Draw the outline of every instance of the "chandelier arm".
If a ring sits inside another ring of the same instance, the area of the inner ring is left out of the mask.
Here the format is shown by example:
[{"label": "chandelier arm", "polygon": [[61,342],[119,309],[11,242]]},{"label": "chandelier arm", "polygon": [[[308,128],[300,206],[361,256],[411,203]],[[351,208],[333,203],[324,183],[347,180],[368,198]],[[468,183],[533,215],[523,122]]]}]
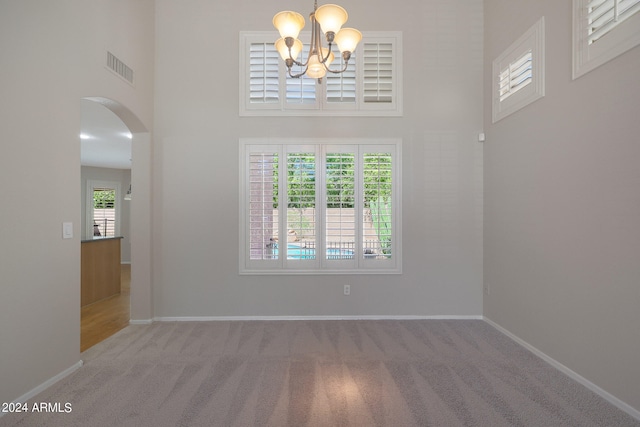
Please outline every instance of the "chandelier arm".
[{"label": "chandelier arm", "polygon": [[337,74],[339,74],[345,72],[347,69],[348,64],[346,62],[344,66],[341,70],[333,70],[329,68],[325,65],[325,70],[332,73]]},{"label": "chandelier arm", "polygon": [[286,63],[288,68],[292,67],[293,64],[297,65],[301,67],[307,67],[309,61],[308,60],[304,63],[298,61],[293,57],[292,52],[292,48],[294,44],[294,40],[292,37],[288,37],[286,38],[285,39],[285,45],[287,46],[289,54],[289,59],[288,57],[285,61]]},{"label": "chandelier arm", "polygon": [[288,68],[288,75],[293,78],[299,78],[303,76],[307,71],[308,67],[306,65],[305,68],[301,73],[293,75],[292,72],[291,68]]},{"label": "chandelier arm", "polygon": [[[324,65],[330,56],[332,52],[332,43],[328,43],[328,49],[326,57],[322,57],[321,53],[319,53],[319,59],[321,59],[320,63],[321,63]],[[318,52],[322,52],[321,50]],[[326,66],[325,67],[326,69]]]},{"label": "chandelier arm", "polygon": [[292,63],[301,67],[307,67],[308,65],[308,58],[307,61],[304,63],[302,63],[294,59],[293,58]]},{"label": "chandelier arm", "polygon": [[326,71],[336,74],[338,74],[342,73],[346,71],[348,66],[349,60],[351,57],[351,52],[347,51],[346,51],[342,53],[342,57],[344,61],[344,67],[340,70],[333,70],[328,67],[323,63],[324,66]]}]

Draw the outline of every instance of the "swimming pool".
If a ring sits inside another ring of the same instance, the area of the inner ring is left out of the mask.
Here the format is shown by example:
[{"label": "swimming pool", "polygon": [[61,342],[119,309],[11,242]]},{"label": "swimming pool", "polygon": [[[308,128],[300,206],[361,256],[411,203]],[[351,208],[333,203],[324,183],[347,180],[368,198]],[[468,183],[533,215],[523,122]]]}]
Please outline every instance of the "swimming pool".
[{"label": "swimming pool", "polygon": [[[305,247],[299,244],[291,243],[287,243],[287,259],[316,259],[315,248],[311,248]],[[354,251],[349,249],[331,248],[327,248],[327,259],[331,260],[348,259],[353,259],[354,255]],[[274,250],[274,254],[277,258],[278,252],[277,246]]]}]

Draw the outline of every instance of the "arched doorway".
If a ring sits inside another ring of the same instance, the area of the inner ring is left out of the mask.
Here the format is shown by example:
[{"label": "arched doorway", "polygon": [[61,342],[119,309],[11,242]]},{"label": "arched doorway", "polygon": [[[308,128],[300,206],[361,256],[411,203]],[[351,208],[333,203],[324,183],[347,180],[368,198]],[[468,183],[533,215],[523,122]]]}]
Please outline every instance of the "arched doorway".
[{"label": "arched doorway", "polygon": [[[130,140],[130,177],[131,199],[128,203],[129,215],[129,240],[131,267],[130,313],[130,323],[150,323],[152,319],[151,256],[151,144],[149,131],[135,114],[125,106],[118,102],[108,98],[100,97],[84,97],[81,102],[85,105],[106,109],[115,115],[127,129]],[[123,193],[129,189],[126,184]]]}]

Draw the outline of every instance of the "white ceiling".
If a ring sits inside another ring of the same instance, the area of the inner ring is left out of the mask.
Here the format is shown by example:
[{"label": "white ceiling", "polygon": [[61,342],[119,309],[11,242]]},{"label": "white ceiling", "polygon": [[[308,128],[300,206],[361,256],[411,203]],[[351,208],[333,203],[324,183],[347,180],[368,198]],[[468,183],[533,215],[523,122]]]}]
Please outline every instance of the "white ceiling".
[{"label": "white ceiling", "polygon": [[88,166],[123,169],[131,169],[131,133],[122,121],[110,110],[99,103],[82,99],[81,104],[81,162],[82,166]]}]

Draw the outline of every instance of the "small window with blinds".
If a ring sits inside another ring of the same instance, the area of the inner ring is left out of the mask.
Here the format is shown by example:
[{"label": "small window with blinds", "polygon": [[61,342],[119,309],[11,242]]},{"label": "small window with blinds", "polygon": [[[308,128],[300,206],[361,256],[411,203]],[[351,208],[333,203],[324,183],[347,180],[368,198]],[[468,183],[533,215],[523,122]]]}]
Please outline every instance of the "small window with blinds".
[{"label": "small window with blinds", "polygon": [[[348,105],[348,108],[353,108],[356,102],[357,91],[356,66],[358,50],[356,50],[351,57],[344,72],[339,74],[327,73],[326,78],[326,102],[332,104]],[[331,68],[342,70],[345,66],[342,56],[338,53]]]},{"label": "small window with blinds", "polygon": [[498,57],[493,62],[492,118],[494,123],[511,114],[521,109],[544,96],[545,89],[544,62],[544,18],[541,18]]},{"label": "small window with blinds", "polygon": [[[401,32],[373,32],[363,34],[363,40],[352,54],[344,73],[327,73],[321,81],[304,76],[297,78],[289,76],[285,65],[274,47],[273,41],[277,39],[277,32],[240,32],[240,44],[246,53],[240,57],[240,116],[274,115],[345,116],[402,116],[402,77]],[[334,45],[335,60],[330,68],[334,70],[343,69],[345,65],[341,55]],[[308,56],[309,46],[305,45],[298,60],[304,63]],[[294,75],[304,71],[302,67],[296,65],[291,69]],[[300,40],[310,40],[310,34],[301,33]]]},{"label": "small window with blinds", "polygon": [[272,274],[369,273],[401,273],[401,260],[400,141],[392,139],[377,140],[345,139],[326,140],[260,139],[241,139],[240,196],[240,274]]},{"label": "small window with blinds", "polygon": [[[308,78],[295,78],[285,74],[286,94],[286,104],[285,108],[317,108],[316,85],[316,80]],[[304,45],[298,61],[303,63],[307,60],[309,53],[309,45]],[[292,68],[292,74],[296,75],[304,71],[303,67],[294,64]],[[283,75],[286,67],[282,66],[278,71]],[[278,55],[279,67],[283,61]]]},{"label": "small window with blinds", "polygon": [[530,49],[523,55],[507,66],[499,75],[499,91],[500,101],[503,101],[532,82],[532,53]]},{"label": "small window with blinds", "polygon": [[252,104],[274,104],[279,102],[279,85],[278,78],[280,69],[279,64],[279,55],[272,44],[260,43],[251,43],[249,46],[249,102]]},{"label": "small window with blinds", "polygon": [[121,208],[120,197],[120,182],[115,182],[87,180],[86,197],[86,218],[85,239],[120,236],[120,212]]},{"label": "small window with blinds", "polygon": [[574,79],[607,62],[634,47],[640,44],[640,0],[573,0],[573,75]]},{"label": "small window with blinds", "polygon": [[594,0],[588,3],[587,11],[588,31],[588,44],[594,43],[610,32],[616,27],[635,14],[640,10],[640,0]]},{"label": "small window with blinds", "polygon": [[394,83],[393,67],[394,63],[393,56],[393,47],[391,43],[363,43],[364,52],[363,69],[363,101],[366,103],[384,103],[388,104],[393,102],[394,88],[393,81]]},{"label": "small window with blinds", "polygon": [[116,203],[115,196],[115,189],[111,188],[94,188],[93,191],[93,236],[110,237],[115,237],[115,225],[116,221],[115,208]]}]

